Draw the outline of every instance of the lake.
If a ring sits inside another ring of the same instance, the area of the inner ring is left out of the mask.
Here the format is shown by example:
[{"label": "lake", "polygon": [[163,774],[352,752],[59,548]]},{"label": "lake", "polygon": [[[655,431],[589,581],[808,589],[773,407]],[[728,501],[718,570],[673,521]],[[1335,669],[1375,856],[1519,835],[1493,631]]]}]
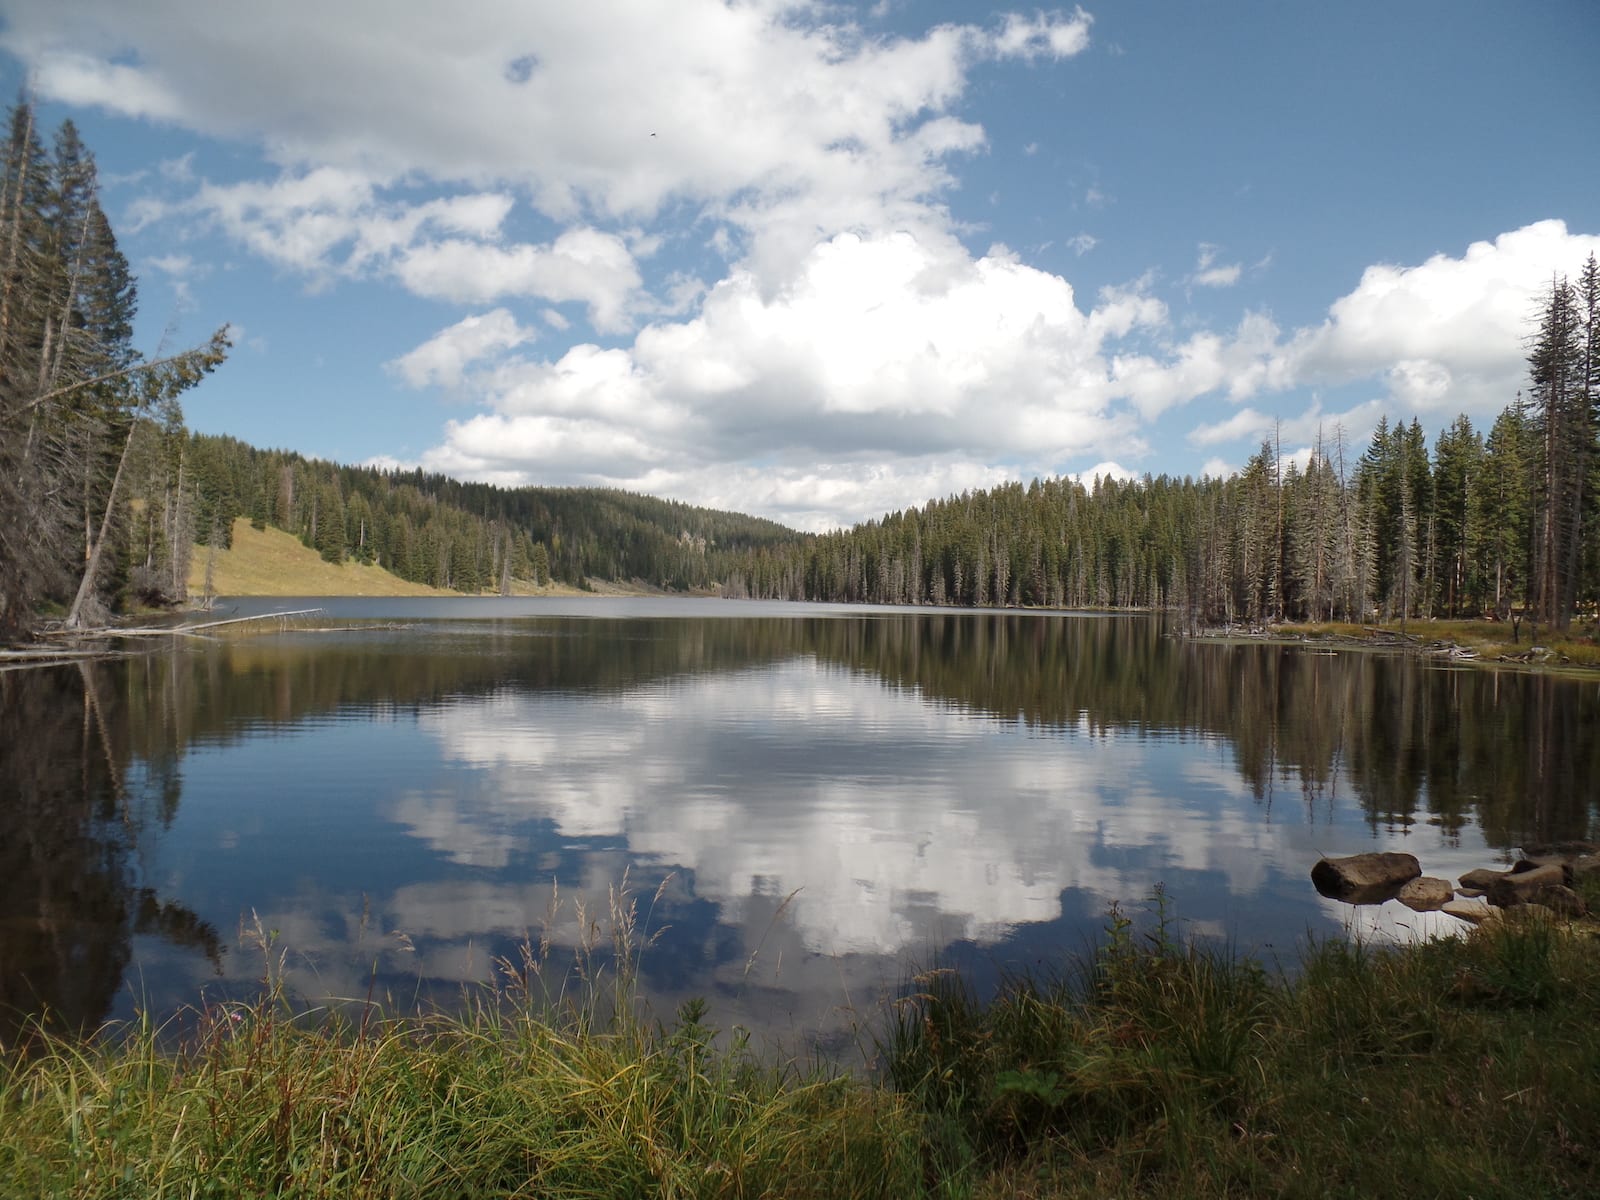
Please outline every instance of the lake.
[{"label": "lake", "polygon": [[1456,667],[1378,653],[1172,639],[1156,616],[889,609],[702,599],[224,601],[214,617],[320,606],[316,625],[182,642],[123,659],[0,674],[0,1037],[41,1011],[72,1027],[251,993],[270,961],[304,1003],[373,997],[397,1009],[456,1000],[531,948],[552,991],[575,961],[603,967],[619,903],[633,907],[639,978],[657,1014],[704,995],[715,1023],[838,1048],[917,965],[960,964],[982,986],[1000,970],[1061,961],[1093,944],[1114,901],[1137,915],[1161,886],[1180,929],[1290,964],[1308,936],[1410,936],[1446,930],[1454,920],[1390,905],[1353,908],[1317,896],[1307,874],[1318,855],[1403,848],[1440,877],[1501,860],[1523,841],[1594,837],[1600,824],[1600,682]]}]

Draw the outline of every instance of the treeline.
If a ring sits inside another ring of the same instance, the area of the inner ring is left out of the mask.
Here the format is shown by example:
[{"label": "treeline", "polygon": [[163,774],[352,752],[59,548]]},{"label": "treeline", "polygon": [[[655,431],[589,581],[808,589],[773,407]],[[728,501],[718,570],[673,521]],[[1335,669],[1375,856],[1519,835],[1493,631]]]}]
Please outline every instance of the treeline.
[{"label": "treeline", "polygon": [[[47,152],[30,102],[11,108],[0,166],[0,639],[27,632],[42,607],[59,606],[70,626],[97,622],[118,596],[181,574],[189,542],[179,517],[182,423],[176,397],[221,362],[229,343],[221,330],[202,348],[146,362],[131,343],[137,288],[99,202],[95,162],[70,121],[60,126]],[[143,523],[146,553],[136,557],[129,549],[135,512]]]},{"label": "treeline", "polygon": [[1502,412],[1486,435],[1462,415],[1438,436],[1431,453],[1421,424],[1380,423],[1365,451],[1352,462],[1341,431],[1317,439],[1305,468],[1283,458],[1275,442],[1265,442],[1240,473],[1227,479],[1151,477],[1138,481],[1053,479],[966,493],[815,539],[754,553],[728,580],[730,593],[760,597],[915,604],[1177,608],[1204,622],[1528,615],[1561,628],[1600,594],[1600,271],[1592,255],[1574,283],[1554,280],[1529,352],[1529,388]]},{"label": "treeline", "polygon": [[275,527],[292,533],[334,564],[349,560],[375,564],[409,580],[460,591],[509,590],[515,581],[543,585],[554,579],[584,588],[590,579],[637,580],[675,591],[718,585],[737,562],[760,550],[797,542],[799,535],[771,521],[608,489],[538,488],[507,489],[423,472],[338,465],[279,450],[261,450],[229,437],[189,436],[185,458],[192,486],[193,521],[203,544],[229,545],[233,520],[247,516],[256,528]]}]

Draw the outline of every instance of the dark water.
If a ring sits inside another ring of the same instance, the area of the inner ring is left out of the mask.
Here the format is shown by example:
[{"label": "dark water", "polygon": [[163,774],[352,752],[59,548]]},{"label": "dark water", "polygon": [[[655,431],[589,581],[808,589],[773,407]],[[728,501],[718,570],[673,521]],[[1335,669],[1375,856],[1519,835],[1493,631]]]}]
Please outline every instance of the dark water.
[{"label": "dark water", "polygon": [[396,623],[187,643],[128,660],[0,673],[0,1037],[40,1011],[73,1027],[250,991],[268,958],[240,928],[264,930],[301,998],[376,996],[398,1006],[451,1000],[528,942],[548,944],[547,980],[597,937],[591,967],[605,961],[612,893],[626,887],[637,905],[642,982],[659,1013],[692,994],[708,997],[715,1018],[794,1040],[866,1019],[912,960],[962,962],[978,976],[1083,950],[1115,900],[1135,909],[1162,884],[1184,929],[1288,960],[1308,934],[1432,932],[1451,920],[1390,905],[1352,909],[1316,896],[1307,874],[1317,855],[1402,847],[1444,877],[1493,862],[1524,841],[1592,837],[1600,826],[1600,683],[1441,667],[1383,655],[1169,640],[1156,618],[911,612],[702,601],[324,601],[330,624],[365,615]]}]

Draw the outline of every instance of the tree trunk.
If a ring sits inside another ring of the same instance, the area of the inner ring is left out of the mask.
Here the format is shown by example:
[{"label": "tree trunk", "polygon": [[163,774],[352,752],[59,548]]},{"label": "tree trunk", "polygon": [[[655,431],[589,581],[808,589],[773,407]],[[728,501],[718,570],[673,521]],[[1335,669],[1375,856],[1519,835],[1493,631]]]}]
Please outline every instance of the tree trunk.
[{"label": "tree trunk", "polygon": [[81,628],[83,609],[94,588],[94,583],[100,568],[105,544],[109,536],[121,481],[140,416],[136,413],[129,426],[109,492],[99,532],[92,545],[84,573],[65,622],[67,628]]}]

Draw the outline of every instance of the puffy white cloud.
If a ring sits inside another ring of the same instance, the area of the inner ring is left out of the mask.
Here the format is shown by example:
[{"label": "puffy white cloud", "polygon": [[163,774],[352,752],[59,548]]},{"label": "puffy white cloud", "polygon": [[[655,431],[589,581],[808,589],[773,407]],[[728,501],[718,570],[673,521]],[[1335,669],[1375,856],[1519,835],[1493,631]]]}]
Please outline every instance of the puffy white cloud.
[{"label": "puffy white cloud", "polygon": [[[200,24],[182,0],[153,0],[136,15],[116,0],[87,0],[71,6],[16,0],[0,44],[37,68],[42,94],[170,121],[206,133],[260,142],[284,169],[278,181],[204,185],[187,201],[135,205],[140,220],[205,214],[258,255],[323,287],[343,277],[387,271],[419,295],[474,305],[517,296],[584,303],[598,332],[621,332],[642,312],[686,312],[701,285],[671,279],[660,301],[645,302],[635,259],[654,252],[660,233],[634,228],[668,209],[710,222],[726,253],[754,271],[768,293],[783,287],[816,245],[841,231],[905,229],[925,238],[947,231],[939,196],[953,182],[949,160],[984,146],[983,130],[954,114],[975,64],[993,59],[1060,60],[1083,51],[1093,19],[1082,10],[999,16],[991,26],[940,24],[917,36],[874,35],[807,0],[737,4],[692,0],[672,5],[616,0],[565,8],[491,0],[464,21],[420,0],[355,0],[332,7],[293,0],[269,6],[236,5]],[[511,203],[507,188],[565,229],[549,245],[503,242],[498,233]],[[418,206],[400,193],[421,184],[470,191]]]},{"label": "puffy white cloud", "polygon": [[1492,413],[1507,404],[1525,372],[1522,345],[1539,301],[1555,274],[1572,275],[1590,254],[1600,254],[1600,236],[1569,233],[1564,221],[1546,220],[1470,245],[1460,258],[1438,253],[1418,266],[1375,265],[1366,269],[1356,289],[1335,301],[1323,323],[1297,332],[1274,356],[1282,372],[1296,384],[1338,383],[1373,377],[1383,377],[1398,414],[1414,412],[1464,411],[1477,415]]},{"label": "puffy white cloud", "polygon": [[687,471],[669,467],[652,469],[627,485],[650,494],[689,497],[709,507],[771,516],[797,529],[820,532],[965,491],[994,487],[1016,478],[1020,471],[1015,466],[989,465],[944,455],[865,462],[850,460],[820,463],[785,458],[758,466],[739,464],[728,467],[700,467]]},{"label": "puffy white cloud", "polygon": [[999,30],[987,38],[985,44],[990,53],[999,58],[1019,58],[1029,61],[1042,57],[1057,59],[1074,56],[1088,47],[1092,17],[1079,7],[1070,16],[1058,12],[1036,13],[1032,18],[1013,13],[1005,15]]},{"label": "puffy white cloud", "polygon": [[643,284],[632,254],[619,236],[584,227],[566,230],[548,246],[521,244],[506,246],[487,242],[450,239],[413,245],[398,256],[393,268],[396,277],[414,294],[458,302],[481,303],[508,296],[532,296],[558,302],[575,301],[588,305],[591,323],[602,332],[627,328],[629,307]]},{"label": "puffy white cloud", "polygon": [[498,308],[488,313],[465,318],[389,364],[390,368],[413,387],[437,386],[448,389],[460,386],[466,366],[486,356],[512,348],[530,339],[535,334],[520,325],[507,309]]},{"label": "puffy white cloud", "polygon": [[1138,478],[1138,473],[1129,469],[1114,461],[1103,461],[1083,471],[1075,473],[1073,477],[1082,484],[1091,488],[1095,481],[1104,477],[1124,482]]},{"label": "puffy white cloud", "polygon": [[485,477],[609,483],[655,490],[673,482],[694,487],[694,499],[713,500],[702,490],[718,475],[717,498],[750,507],[814,525],[847,523],[905,503],[888,489],[918,479],[955,490],[995,482],[1023,470],[1047,474],[1088,453],[1139,447],[1131,416],[1113,406],[1110,370],[1101,350],[1106,340],[1164,322],[1164,306],[1137,291],[1104,293],[1098,306],[1084,314],[1065,280],[1023,264],[1003,246],[975,259],[947,237],[926,242],[903,232],[876,236],[840,235],[816,246],[786,288],[768,295],[754,272],[738,269],[710,290],[692,319],[648,325],[627,348],[574,347],[553,362],[511,357],[472,376],[490,411],[448,427],[446,444],[426,457],[429,466]]},{"label": "puffy white cloud", "polygon": [[1378,265],[1366,268],[1356,289],[1334,301],[1324,322],[1282,335],[1266,316],[1249,317],[1230,340],[1203,333],[1192,338],[1173,359],[1143,357],[1116,363],[1115,371],[1147,414],[1215,388],[1236,401],[1259,401],[1223,420],[1201,423],[1189,432],[1190,443],[1206,446],[1257,439],[1268,432],[1281,414],[1266,411],[1259,398],[1309,388],[1368,386],[1373,390],[1340,413],[1324,413],[1318,400],[1283,419],[1280,435],[1302,457],[1320,430],[1329,437],[1336,428],[1359,445],[1382,414],[1395,419],[1461,413],[1486,426],[1509,401],[1526,376],[1523,342],[1541,297],[1555,275],[1573,273],[1590,254],[1600,253],[1600,236],[1570,233],[1562,221],[1546,220],[1470,245],[1460,258],[1438,253],[1417,266]]},{"label": "puffy white cloud", "polygon": [[1172,407],[1219,390],[1236,399],[1288,385],[1288,372],[1273,357],[1279,346],[1277,326],[1265,314],[1246,313],[1230,337],[1205,331],[1196,333],[1180,344],[1163,346],[1159,353],[1117,355],[1112,364],[1112,375],[1120,392],[1128,397],[1143,417],[1150,420]]},{"label": "puffy white cloud", "polygon": [[[11,0],[0,44],[31,65],[41,95],[250,142],[268,151],[275,177],[218,182],[195,177],[192,165],[152,175],[136,221],[204,220],[272,265],[321,287],[352,278],[397,283],[418,296],[479,309],[391,364],[405,383],[466,391],[482,403],[422,459],[435,468],[506,482],[605,482],[753,509],[813,527],[847,522],[959,488],[1109,460],[1137,465],[1151,424],[1194,399],[1216,395],[1249,407],[1194,429],[1193,443],[1220,447],[1254,438],[1288,406],[1283,436],[1329,418],[1303,391],[1370,388],[1338,401],[1355,421],[1382,403],[1397,415],[1460,410],[1488,418],[1522,379],[1521,343],[1536,296],[1553,271],[1572,271],[1600,241],[1546,221],[1417,265],[1372,266],[1318,325],[1285,331],[1265,310],[1232,321],[1173,318],[1152,276],[1081,303],[1071,284],[998,246],[977,254],[945,206],[962,159],[987,145],[965,104],[974,69],[1006,59],[1042,68],[1086,49],[1093,19],[1081,9],[1001,14],[986,23],[940,24],[914,36],[879,35],[812,1],[604,0],[568,6],[485,0],[468,21],[422,0],[231,4],[203,23],[183,0]],[[1168,274],[1184,293],[1236,285],[1246,268],[1202,242],[1192,271]],[[536,323],[566,334],[575,315],[580,306],[597,341],[538,356],[528,351]],[[1090,209],[1115,202],[1093,171],[1070,186]],[[721,256],[723,263],[653,263],[666,247]],[[1081,256],[1097,244],[1083,231],[1065,244]]]},{"label": "puffy white cloud", "polygon": [[1190,433],[1189,440],[1200,447],[1256,438],[1272,429],[1274,417],[1246,406],[1224,420],[1199,426]]},{"label": "puffy white cloud", "polygon": [[159,79],[135,67],[71,51],[60,51],[43,57],[36,67],[33,85],[40,93],[70,105],[102,107],[125,116],[175,120],[184,110],[181,99]]},{"label": "puffy white cloud", "polygon": [[352,0],[333,6],[298,0],[262,5],[233,4],[201,23],[184,0],[151,0],[134,11],[119,0],[17,0],[0,43],[36,68],[42,95],[181,123],[204,133],[261,139],[283,163],[332,166],[390,177],[416,172],[438,181],[516,181],[550,216],[652,214],[671,198],[717,203],[741,193],[845,195],[871,180],[876,193],[923,196],[940,183],[939,156],[973,144],[972,127],[942,119],[963,92],[970,64],[986,58],[1065,59],[1086,47],[1091,18],[1084,12],[1002,16],[996,28],[942,24],[915,38],[874,36],[805,0],[739,4],[694,0],[665,5],[637,0],[557,6],[486,0],[468,21],[423,0]]},{"label": "puffy white cloud", "polygon": [[[445,443],[424,457],[432,468],[498,481],[609,484],[769,515],[805,528],[826,528],[1003,479],[1068,471],[1092,456],[1137,464],[1145,421],[1213,393],[1250,406],[1191,430],[1192,445],[1246,449],[1275,433],[1291,458],[1338,430],[1358,445],[1382,410],[1395,415],[1460,408],[1487,421],[1523,373],[1519,334],[1554,263],[1571,269],[1595,242],[1548,222],[1413,268],[1374,268],[1322,325],[1284,333],[1265,313],[1248,313],[1227,333],[1200,330],[1174,340],[1168,310],[1147,278],[1101,292],[1086,312],[1065,279],[1023,264],[1003,246],[976,258],[943,233],[845,234],[814,245],[781,287],[770,288],[755,269],[737,268],[707,292],[689,319],[651,323],[626,347],[577,346],[551,362],[508,356],[471,374],[486,411],[447,427]],[[1367,378],[1386,395],[1357,397],[1337,412],[1295,393]],[[1434,313],[1419,299],[1438,287],[1450,291],[1453,303]],[[1295,396],[1291,412],[1267,400]],[[1400,305],[1408,319],[1382,319]],[[1486,311],[1503,325],[1486,332]]]},{"label": "puffy white cloud", "polygon": [[391,277],[415,295],[461,303],[484,303],[508,296],[586,304],[592,326],[604,332],[625,328],[640,297],[642,278],[623,236],[583,226],[567,229],[547,245],[502,241],[499,233],[515,202],[504,192],[467,193],[414,203],[387,199],[385,181],[333,166],[297,173],[284,173],[272,181],[201,185],[193,195],[177,202],[144,201],[134,207],[138,227],[172,217],[208,220],[268,262],[306,277],[315,288],[340,279]]}]

